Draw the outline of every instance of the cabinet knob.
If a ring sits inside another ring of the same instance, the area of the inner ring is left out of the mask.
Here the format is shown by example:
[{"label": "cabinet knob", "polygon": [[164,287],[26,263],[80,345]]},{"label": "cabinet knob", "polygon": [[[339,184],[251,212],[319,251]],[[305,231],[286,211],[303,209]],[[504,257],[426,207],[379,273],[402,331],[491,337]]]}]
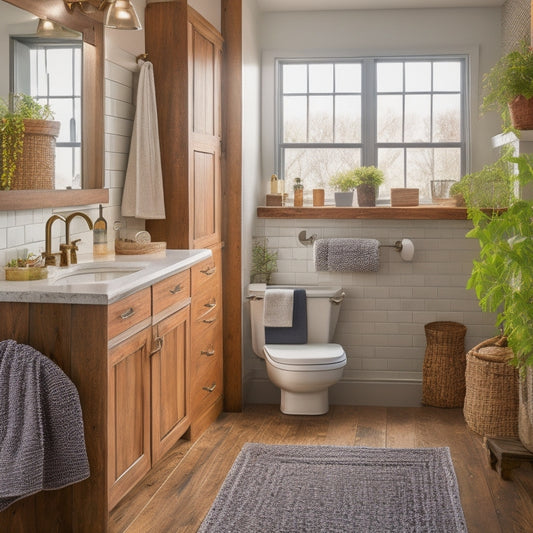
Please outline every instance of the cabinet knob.
[{"label": "cabinet knob", "polygon": [[213,383],[210,387],[204,386],[202,389],[211,393],[215,390],[216,386],[216,383]]},{"label": "cabinet knob", "polygon": [[216,316],[215,318],[207,319],[203,319],[202,322],[209,324],[210,324],[216,321]]},{"label": "cabinet knob", "polygon": [[201,355],[204,355],[208,357],[215,355],[215,350],[213,346],[211,345],[205,350],[201,350]]},{"label": "cabinet knob", "polygon": [[201,273],[208,276],[215,274],[216,270],[216,267],[214,266],[210,267],[209,267],[203,270],[200,270]]},{"label": "cabinet knob", "polygon": [[205,306],[203,307],[212,308],[216,307],[216,300],[217,299],[213,298],[209,301],[203,305]]},{"label": "cabinet knob", "polygon": [[129,318],[133,316],[135,314],[135,310],[131,307],[129,309],[124,312],[120,315],[120,318],[124,320]]},{"label": "cabinet knob", "polygon": [[155,346],[150,353],[150,357],[151,357],[161,350],[163,346],[163,338],[161,337],[156,337],[154,340]]},{"label": "cabinet knob", "polygon": [[183,289],[182,284],[180,283],[173,289],[169,289],[169,292],[172,294],[176,294],[182,291]]}]

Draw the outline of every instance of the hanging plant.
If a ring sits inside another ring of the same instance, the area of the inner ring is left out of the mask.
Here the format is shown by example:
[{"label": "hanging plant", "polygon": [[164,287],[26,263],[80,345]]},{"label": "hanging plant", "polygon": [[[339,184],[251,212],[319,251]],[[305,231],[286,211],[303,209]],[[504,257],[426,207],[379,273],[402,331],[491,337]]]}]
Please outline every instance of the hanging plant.
[{"label": "hanging plant", "polygon": [[7,103],[5,99],[0,99],[0,133],[2,154],[1,158],[2,166],[2,172],[0,178],[0,188],[4,190],[9,190],[16,171],[18,161],[23,151],[24,137],[25,128],[24,123],[24,119],[39,119],[46,120],[53,119],[53,114],[49,106],[41,104],[32,97],[21,93],[11,94]]}]

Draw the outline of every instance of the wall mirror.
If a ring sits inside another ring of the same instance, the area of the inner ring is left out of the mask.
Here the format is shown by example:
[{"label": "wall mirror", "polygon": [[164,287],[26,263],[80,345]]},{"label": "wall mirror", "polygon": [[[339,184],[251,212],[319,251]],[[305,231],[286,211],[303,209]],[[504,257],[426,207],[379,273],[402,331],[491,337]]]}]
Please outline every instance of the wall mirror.
[{"label": "wall mirror", "polygon": [[[109,198],[108,191],[103,186],[103,29],[101,12],[88,16],[76,10],[72,13],[68,12],[62,0],[12,0],[0,2],[0,65],[4,72],[0,86],[0,96],[5,98],[11,92],[20,92],[37,97],[41,101],[50,103],[55,113],[55,120],[62,122],[56,148],[56,173],[55,188],[48,190],[0,190],[0,210],[11,210],[107,203]],[[37,31],[39,20],[54,21],[58,26],[52,34]]]}]

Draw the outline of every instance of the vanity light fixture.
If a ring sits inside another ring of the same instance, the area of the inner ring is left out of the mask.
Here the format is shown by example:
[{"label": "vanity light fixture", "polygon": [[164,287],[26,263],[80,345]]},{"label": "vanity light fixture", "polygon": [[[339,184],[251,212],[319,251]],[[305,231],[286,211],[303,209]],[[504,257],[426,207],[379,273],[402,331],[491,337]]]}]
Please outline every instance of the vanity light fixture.
[{"label": "vanity light fixture", "polygon": [[96,11],[94,10],[102,11],[106,10],[104,21],[104,26],[115,29],[130,30],[141,30],[142,26],[134,7],[130,0],[102,0],[97,7],[93,6],[88,0],[78,0],[74,1],[68,0],[63,0],[67,8],[71,13],[77,5],[83,13],[87,14]]},{"label": "vanity light fixture", "polygon": [[77,32],[70,30],[55,22],[45,18],[39,19],[39,20],[36,32],[36,36],[43,38],[71,39],[81,39],[81,34]]}]

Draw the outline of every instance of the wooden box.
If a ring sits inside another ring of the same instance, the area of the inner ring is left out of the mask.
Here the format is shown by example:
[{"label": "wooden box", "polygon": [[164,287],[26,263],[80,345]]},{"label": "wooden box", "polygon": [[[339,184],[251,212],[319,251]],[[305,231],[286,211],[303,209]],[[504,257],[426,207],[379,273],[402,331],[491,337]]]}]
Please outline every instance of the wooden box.
[{"label": "wooden box", "polygon": [[282,196],[281,192],[276,194],[267,194],[266,197],[266,206],[282,206]]},{"label": "wooden box", "polygon": [[400,207],[419,206],[419,188],[391,188],[391,206],[396,207]]}]

